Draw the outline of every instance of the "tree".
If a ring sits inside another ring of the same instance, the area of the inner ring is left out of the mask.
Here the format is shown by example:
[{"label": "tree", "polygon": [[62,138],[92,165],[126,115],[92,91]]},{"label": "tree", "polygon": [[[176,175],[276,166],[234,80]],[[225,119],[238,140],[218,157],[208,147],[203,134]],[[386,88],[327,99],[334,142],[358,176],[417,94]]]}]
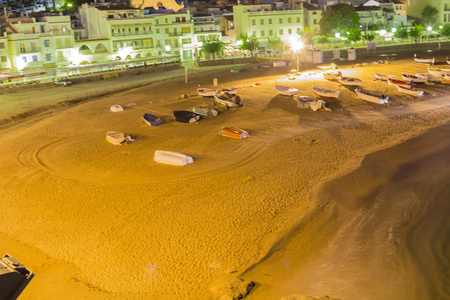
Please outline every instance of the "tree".
[{"label": "tree", "polygon": [[281,48],[282,46],[282,42],[281,38],[276,35],[273,37],[268,37],[268,47],[273,50],[276,50]]},{"label": "tree", "polygon": [[376,35],[374,30],[368,30],[370,31],[365,31],[363,38],[367,41],[370,42],[375,39]]},{"label": "tree", "polygon": [[249,50],[253,57],[253,52],[259,47],[259,43],[258,39],[254,36],[250,36],[250,37],[246,34],[239,34],[239,37],[238,35],[237,40],[241,41],[240,49],[243,50]]},{"label": "tree", "polygon": [[347,32],[351,28],[359,28],[359,17],[352,5],[344,4],[340,4],[336,5],[330,6],[323,12],[321,19],[319,23],[321,29],[321,33],[325,35],[331,35],[337,32]]},{"label": "tree", "polygon": [[447,23],[443,24],[443,25],[441,29],[439,29],[439,33],[441,36],[450,37],[450,23]]},{"label": "tree", "polygon": [[217,53],[224,50],[225,48],[225,46],[223,42],[216,38],[207,38],[205,41],[204,39],[201,49],[204,53],[212,54],[214,60],[215,58],[216,53]]},{"label": "tree", "polygon": [[354,27],[349,29],[349,33],[347,34],[347,38],[350,42],[354,42],[356,44],[360,39],[361,41],[361,31],[357,28]]},{"label": "tree", "polygon": [[429,5],[426,5],[422,11],[421,14],[422,20],[425,25],[430,26],[435,25],[437,22],[437,17],[439,12],[437,8],[433,6]]},{"label": "tree", "polygon": [[417,41],[417,38],[420,38],[423,34],[423,25],[421,24],[416,24],[410,29],[409,34],[409,36],[412,37]]},{"label": "tree", "polygon": [[398,39],[403,39],[408,38],[408,31],[406,27],[407,26],[400,25],[402,26],[398,26],[397,25],[396,30],[394,34],[394,37]]}]

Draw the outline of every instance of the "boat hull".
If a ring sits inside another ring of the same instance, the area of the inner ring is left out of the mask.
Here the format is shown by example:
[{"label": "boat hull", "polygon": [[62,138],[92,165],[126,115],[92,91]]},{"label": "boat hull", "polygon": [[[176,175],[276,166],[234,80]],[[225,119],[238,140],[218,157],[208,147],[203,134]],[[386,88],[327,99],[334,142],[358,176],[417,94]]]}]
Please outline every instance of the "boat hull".
[{"label": "boat hull", "polygon": [[320,87],[314,86],[313,89],[315,94],[321,97],[329,99],[338,99],[339,95],[339,91],[332,90],[326,89]]},{"label": "boat hull", "polygon": [[424,92],[425,91],[420,90],[412,89],[408,87],[402,86],[398,85],[400,86],[397,86],[398,91],[404,93],[414,96],[422,96]]},{"label": "boat hull", "polygon": [[358,97],[362,99],[373,103],[380,104],[384,104],[388,103],[388,99],[390,98],[380,93],[374,91],[357,88],[359,89],[355,89],[355,91]]},{"label": "boat hull", "polygon": [[388,81],[388,83],[389,85],[398,86],[398,85],[410,87],[411,83],[406,81],[400,80],[398,80],[389,78]]},{"label": "boat hull", "polygon": [[278,93],[283,95],[292,96],[296,95],[298,93],[298,89],[293,88],[285,86],[277,85],[275,87]]},{"label": "boat hull", "polygon": [[424,83],[428,81],[428,79],[427,77],[419,76],[415,76],[406,74],[402,74],[402,79],[405,81],[413,81],[415,83]]},{"label": "boat hull", "polygon": [[394,75],[389,75],[377,73],[375,73],[375,77],[376,79],[381,81],[385,81],[387,82],[389,78],[395,79],[397,77]]},{"label": "boat hull", "polygon": [[233,138],[240,139],[246,138],[250,136],[247,131],[243,130],[239,128],[233,127],[223,127],[219,132],[220,135]]}]

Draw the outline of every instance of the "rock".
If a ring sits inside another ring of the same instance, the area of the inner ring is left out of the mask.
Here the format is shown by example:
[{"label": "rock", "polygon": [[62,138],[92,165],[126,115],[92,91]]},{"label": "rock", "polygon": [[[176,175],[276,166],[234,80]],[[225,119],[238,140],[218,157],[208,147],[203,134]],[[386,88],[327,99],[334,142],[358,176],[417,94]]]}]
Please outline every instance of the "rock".
[{"label": "rock", "polygon": [[221,300],[233,300],[242,299],[248,295],[255,285],[254,281],[249,280],[245,280],[240,278],[235,278],[231,282],[224,284],[219,285],[210,289],[217,295],[214,299]]}]

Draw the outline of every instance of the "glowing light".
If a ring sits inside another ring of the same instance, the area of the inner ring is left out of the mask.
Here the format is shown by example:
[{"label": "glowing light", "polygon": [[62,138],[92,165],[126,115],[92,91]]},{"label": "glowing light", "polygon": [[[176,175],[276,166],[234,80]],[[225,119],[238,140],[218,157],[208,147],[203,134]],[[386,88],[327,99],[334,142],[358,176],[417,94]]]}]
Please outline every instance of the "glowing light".
[{"label": "glowing light", "polygon": [[396,28],[392,28],[392,32],[395,33],[396,32]]},{"label": "glowing light", "polygon": [[340,37],[340,33],[336,33],[335,36],[337,38],[339,38]]},{"label": "glowing light", "polygon": [[68,7],[72,7],[72,4],[70,3],[67,4]]},{"label": "glowing light", "polygon": [[443,27],[444,26],[440,25],[439,28],[442,29]]},{"label": "glowing light", "polygon": [[432,29],[432,27],[427,27],[427,31],[431,31]]},{"label": "glowing light", "polygon": [[386,34],[386,30],[381,30],[380,33],[380,35],[385,35]]},{"label": "glowing light", "polygon": [[296,52],[297,52],[301,49],[302,49],[304,45],[303,42],[298,39],[298,38],[291,36],[290,38],[290,42],[293,50]]},{"label": "glowing light", "polygon": [[166,51],[170,51],[171,50],[171,46],[170,45],[166,45],[165,48]]}]

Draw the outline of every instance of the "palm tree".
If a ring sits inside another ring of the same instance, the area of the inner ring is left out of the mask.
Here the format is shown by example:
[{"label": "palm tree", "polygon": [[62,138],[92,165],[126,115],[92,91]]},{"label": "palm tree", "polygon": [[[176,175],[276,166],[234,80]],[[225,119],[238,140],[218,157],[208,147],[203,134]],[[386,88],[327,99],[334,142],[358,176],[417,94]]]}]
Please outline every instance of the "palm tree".
[{"label": "palm tree", "polygon": [[211,54],[213,55],[213,59],[215,59],[215,57],[216,53],[217,53],[224,50],[225,48],[225,46],[223,42],[216,38],[210,38],[212,39],[207,38],[203,43],[201,49],[204,53]]}]

